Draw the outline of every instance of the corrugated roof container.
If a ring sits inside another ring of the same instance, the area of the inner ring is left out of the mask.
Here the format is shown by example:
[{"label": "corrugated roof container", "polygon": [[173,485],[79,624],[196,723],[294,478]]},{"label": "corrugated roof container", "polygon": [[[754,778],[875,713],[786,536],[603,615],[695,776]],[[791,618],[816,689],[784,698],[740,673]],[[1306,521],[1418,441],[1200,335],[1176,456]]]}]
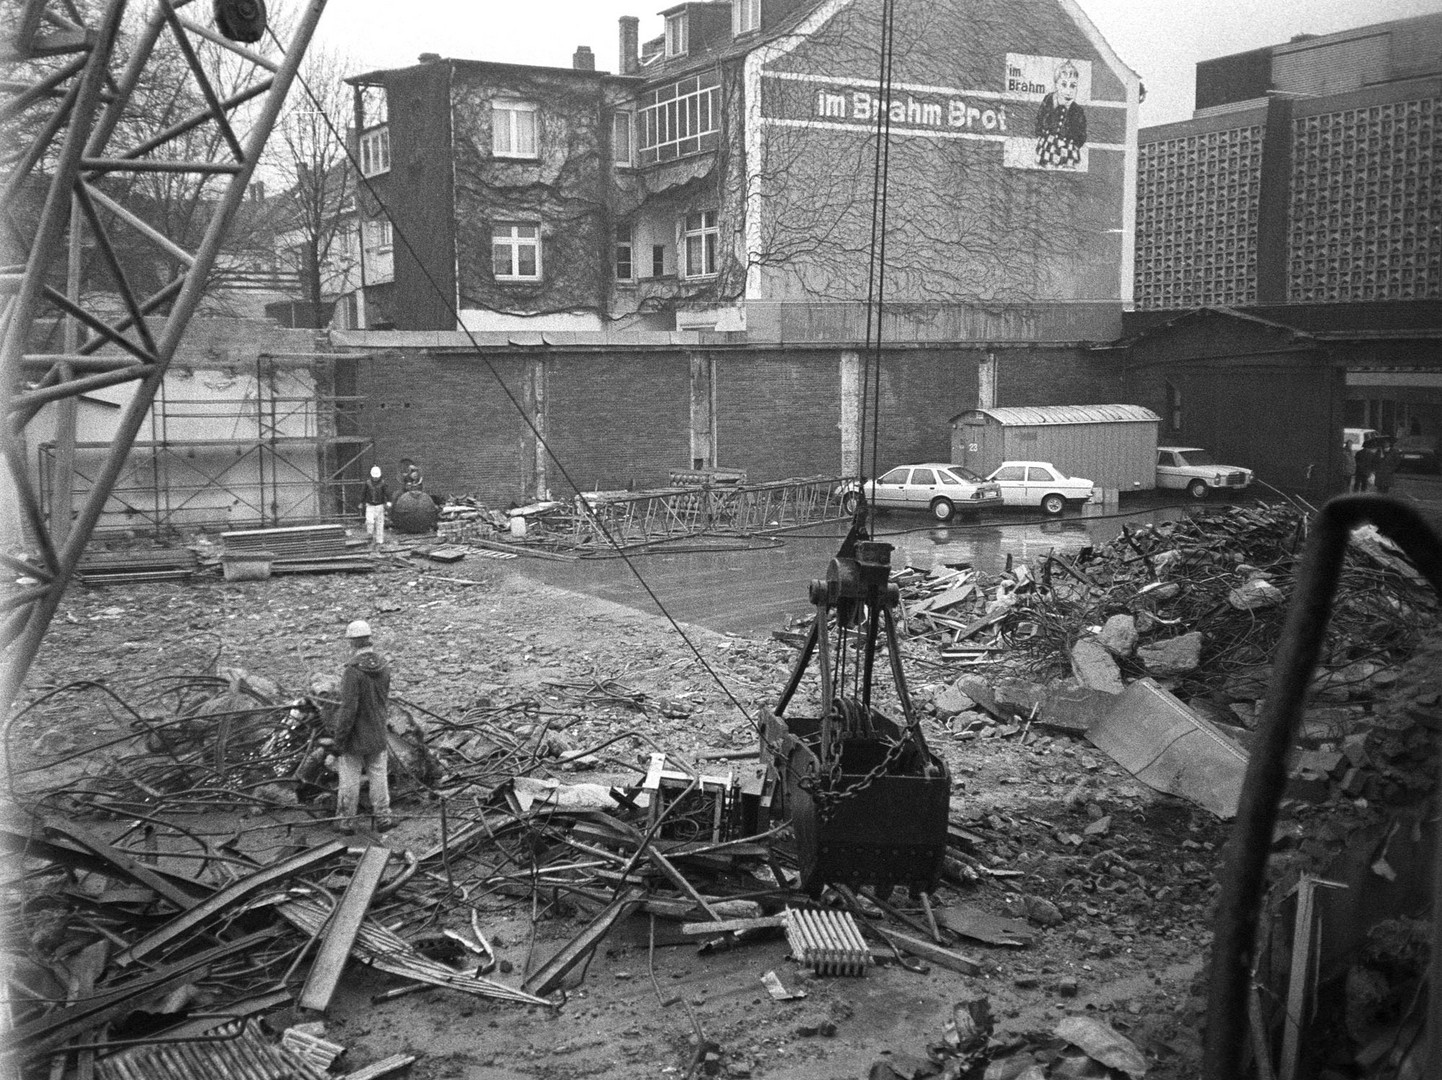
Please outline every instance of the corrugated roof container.
[{"label": "corrugated roof container", "polygon": [[952,417],[952,461],[985,476],[1007,460],[1047,461],[1068,475],[1090,479],[1097,488],[1124,491],[1152,490],[1155,486],[1156,449],[1160,416],[1145,407],[1125,404],[1018,407],[974,409]]}]

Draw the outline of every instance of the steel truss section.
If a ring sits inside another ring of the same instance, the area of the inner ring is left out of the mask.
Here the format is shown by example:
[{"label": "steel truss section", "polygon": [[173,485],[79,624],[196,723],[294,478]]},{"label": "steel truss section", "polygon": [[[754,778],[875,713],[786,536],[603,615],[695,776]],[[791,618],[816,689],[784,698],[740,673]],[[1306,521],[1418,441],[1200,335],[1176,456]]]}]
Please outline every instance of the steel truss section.
[{"label": "steel truss section", "polygon": [[[0,89],[0,116],[7,133],[0,197],[7,230],[0,253],[0,360],[5,397],[0,450],[30,551],[0,557],[21,583],[0,598],[0,705],[8,706],[26,674],[144,422],[244,199],[245,191],[324,9],[326,0],[306,0],[288,40],[241,46],[201,23],[194,0],[136,0],[128,6],[145,16],[138,32],[129,35],[125,0],[106,0],[88,10],[70,0],[26,0],[3,48],[13,75]],[[47,407],[56,411],[57,463],[67,485],[74,458],[74,402],[89,390],[134,383],[113,441],[79,508],[47,515],[27,453],[26,428]],[[184,247],[138,209],[112,197],[107,179],[156,174],[189,178],[205,227],[195,247]],[[127,121],[140,106],[137,91],[160,62],[156,47],[165,35],[182,58],[163,78],[186,84],[197,110],[158,132],[141,134]],[[85,303],[80,268],[87,247],[103,272],[113,311],[101,313]],[[237,68],[238,87],[222,98],[201,57],[218,47]],[[221,150],[203,160],[185,159],[183,136],[206,131]],[[159,263],[172,267],[168,281],[148,291],[143,282]],[[57,321],[66,328],[63,348],[47,352],[48,334]]]},{"label": "steel truss section", "polygon": [[720,534],[756,535],[849,518],[847,492],[851,490],[845,477],[811,477],[745,485],[672,488],[638,492],[599,492],[582,494],[593,512],[575,514],[570,544],[579,547],[634,547],[687,537]]}]

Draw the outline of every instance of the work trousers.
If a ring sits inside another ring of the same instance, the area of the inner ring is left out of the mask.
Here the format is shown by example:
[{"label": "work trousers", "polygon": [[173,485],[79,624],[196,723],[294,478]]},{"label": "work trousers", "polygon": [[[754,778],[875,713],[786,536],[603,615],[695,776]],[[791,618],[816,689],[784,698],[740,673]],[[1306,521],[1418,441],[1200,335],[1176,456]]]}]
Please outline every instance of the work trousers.
[{"label": "work trousers", "polygon": [[383,750],[369,757],[353,754],[339,754],[336,759],[339,780],[337,813],[342,826],[352,826],[358,816],[362,771],[367,775],[369,787],[368,794],[372,814],[378,819],[387,819],[390,813],[390,798],[388,786],[388,752]]},{"label": "work trousers", "polygon": [[385,504],[366,504],[365,513],[366,530],[372,541],[378,547],[384,544],[385,535]]}]

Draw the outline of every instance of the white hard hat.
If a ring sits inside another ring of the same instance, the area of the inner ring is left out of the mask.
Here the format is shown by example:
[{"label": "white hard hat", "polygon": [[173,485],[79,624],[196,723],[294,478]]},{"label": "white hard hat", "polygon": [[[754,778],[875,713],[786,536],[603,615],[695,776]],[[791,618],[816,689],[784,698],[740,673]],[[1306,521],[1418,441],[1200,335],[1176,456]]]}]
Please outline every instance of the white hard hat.
[{"label": "white hard hat", "polygon": [[375,479],[380,479],[382,475],[382,469],[378,466],[373,466],[370,471],[370,476]]},{"label": "white hard hat", "polygon": [[345,636],[347,639],[368,638],[372,636],[371,628],[368,622],[364,620],[356,620],[349,623],[345,631]]}]

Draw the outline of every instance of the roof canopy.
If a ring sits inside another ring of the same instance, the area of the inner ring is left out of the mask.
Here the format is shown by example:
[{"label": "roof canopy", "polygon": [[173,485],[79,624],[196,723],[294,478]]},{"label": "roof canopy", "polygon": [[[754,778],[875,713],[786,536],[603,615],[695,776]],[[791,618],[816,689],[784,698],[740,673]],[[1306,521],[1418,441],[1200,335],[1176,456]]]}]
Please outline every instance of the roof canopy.
[{"label": "roof canopy", "polygon": [[1110,422],[1160,422],[1160,417],[1150,409],[1130,404],[1014,407],[968,410],[953,417],[951,423],[970,417],[990,419],[1004,426],[1037,426]]}]

